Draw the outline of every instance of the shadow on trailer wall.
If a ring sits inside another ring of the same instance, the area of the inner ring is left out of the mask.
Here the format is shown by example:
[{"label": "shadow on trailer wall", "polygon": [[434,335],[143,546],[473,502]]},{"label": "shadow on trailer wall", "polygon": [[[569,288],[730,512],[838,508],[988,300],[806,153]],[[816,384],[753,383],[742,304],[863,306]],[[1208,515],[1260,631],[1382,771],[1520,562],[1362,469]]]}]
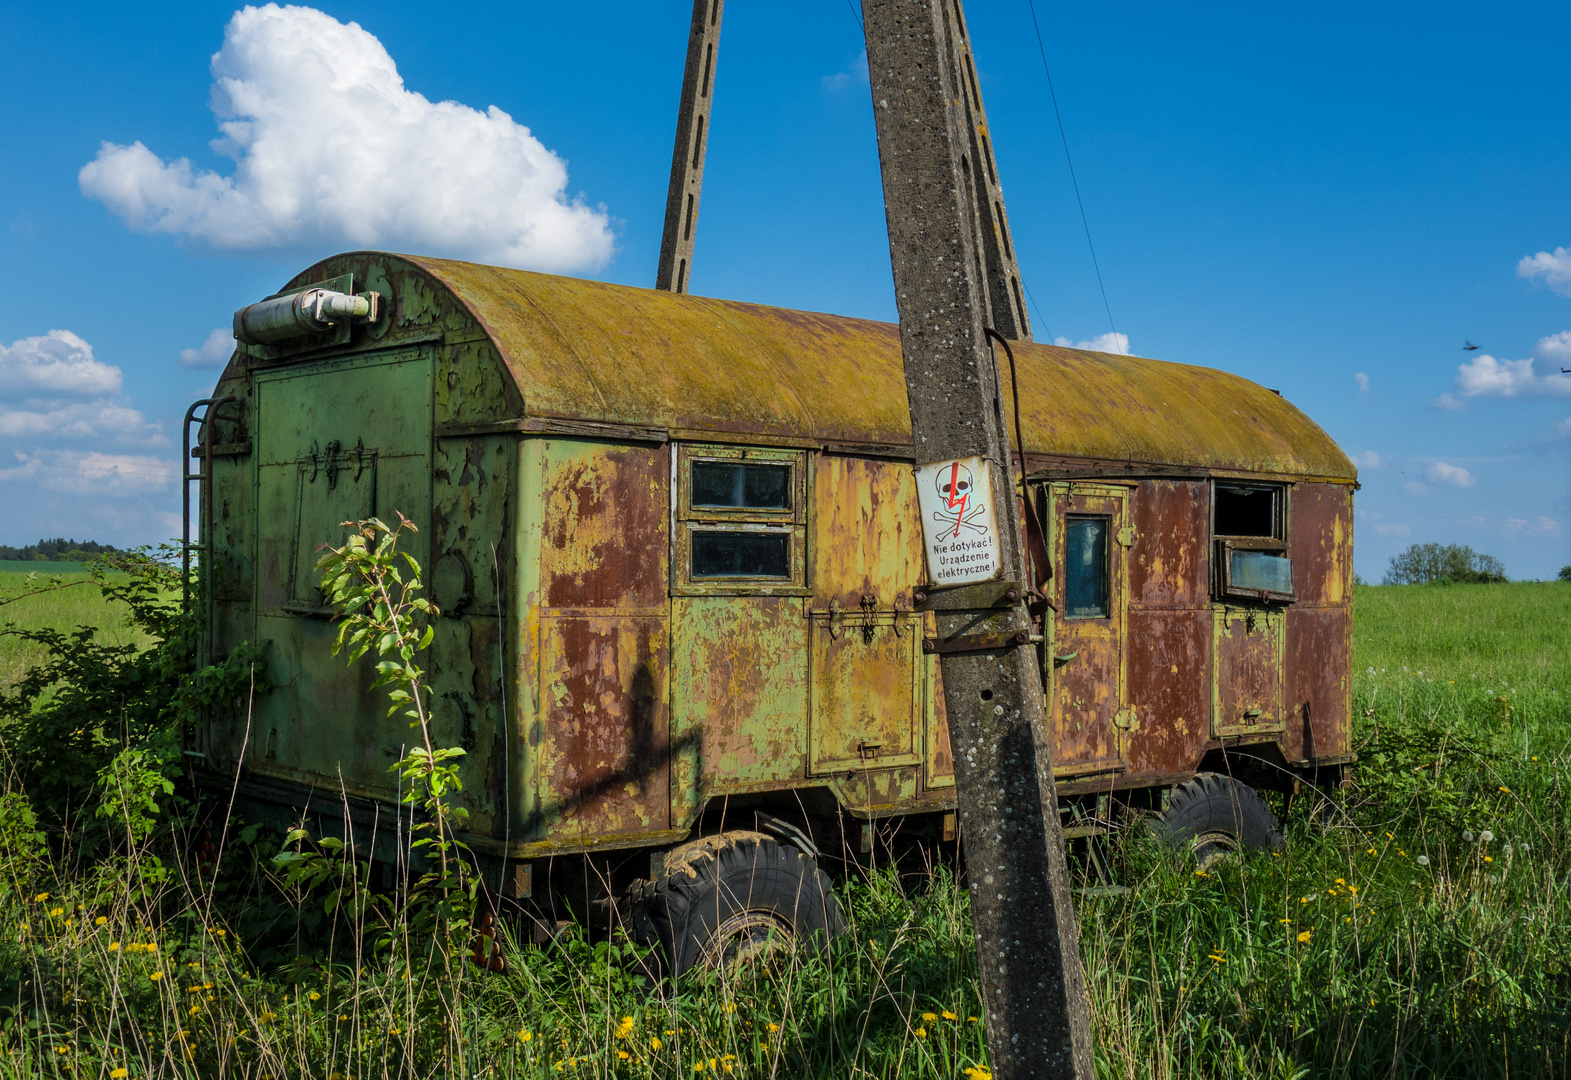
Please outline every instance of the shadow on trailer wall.
[{"label": "shadow on trailer wall", "polygon": [[[313,571],[320,545],[344,541],[343,521],[406,514],[420,529],[404,537],[441,612],[429,657],[435,744],[462,747],[471,844],[503,894],[544,903],[561,883],[560,856],[619,851],[612,895],[686,857],[717,816],[806,854],[870,848],[874,822],[953,838],[954,780],[933,646],[899,338],[893,325],[409,256],[354,252],[305,269],[280,296],[236,314],[241,344],[218,386],[208,484],[212,647],[270,641],[272,692],[190,736],[210,775],[227,791],[237,769],[253,814],[349,816],[389,852],[399,795],[390,769],[411,737],[371,685],[373,668],[331,656],[334,628]],[[1060,794],[1093,812],[1098,799],[1159,808],[1173,788],[1191,838],[1231,830],[1235,843],[1274,843],[1238,820],[1241,791],[1335,785],[1348,763],[1352,464],[1317,425],[1276,393],[1217,370],[1016,342],[1028,477],[1023,505],[1036,514],[1051,580],[1034,602]]]}]

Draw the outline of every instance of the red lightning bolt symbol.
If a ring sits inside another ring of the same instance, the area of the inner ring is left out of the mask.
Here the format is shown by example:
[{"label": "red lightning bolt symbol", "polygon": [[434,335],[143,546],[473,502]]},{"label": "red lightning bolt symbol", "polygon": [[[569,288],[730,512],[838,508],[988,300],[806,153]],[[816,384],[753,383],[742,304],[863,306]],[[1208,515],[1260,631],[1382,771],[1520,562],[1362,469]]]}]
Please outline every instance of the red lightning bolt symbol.
[{"label": "red lightning bolt symbol", "polygon": [[956,513],[956,528],[951,537],[958,537],[959,531],[964,515],[969,494],[956,499],[957,482],[959,466],[958,462],[952,463],[948,494],[948,508]]}]

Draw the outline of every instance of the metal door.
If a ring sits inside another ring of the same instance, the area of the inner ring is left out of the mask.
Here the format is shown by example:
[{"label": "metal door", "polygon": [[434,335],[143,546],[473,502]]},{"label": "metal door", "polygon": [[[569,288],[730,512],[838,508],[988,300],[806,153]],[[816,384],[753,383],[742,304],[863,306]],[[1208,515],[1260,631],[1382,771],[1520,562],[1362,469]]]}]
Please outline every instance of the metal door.
[{"label": "metal door", "polygon": [[1055,775],[1062,777],[1121,771],[1124,767],[1123,732],[1134,725],[1127,699],[1127,553],[1134,536],[1128,520],[1128,488],[1107,485],[1054,483],[1050,487],[1053,564],[1053,629],[1048,657],[1053,724]]}]

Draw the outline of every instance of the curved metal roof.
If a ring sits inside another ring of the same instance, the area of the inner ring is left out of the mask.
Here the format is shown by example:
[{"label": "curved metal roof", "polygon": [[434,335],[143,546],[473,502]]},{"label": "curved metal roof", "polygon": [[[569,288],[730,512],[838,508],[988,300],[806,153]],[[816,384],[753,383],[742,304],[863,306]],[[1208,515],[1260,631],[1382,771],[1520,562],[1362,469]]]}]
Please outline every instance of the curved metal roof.
[{"label": "curved metal roof", "polygon": [[[745,432],[837,442],[910,445],[909,417],[898,331],[894,324],[727,301],[433,258],[399,256],[449,289],[487,330],[518,383],[527,415],[695,430]],[[1030,343],[1017,343],[1022,425],[1028,452],[1153,466],[1353,481],[1355,466],[1321,427],[1281,396],[1243,378],[1214,369]]]}]

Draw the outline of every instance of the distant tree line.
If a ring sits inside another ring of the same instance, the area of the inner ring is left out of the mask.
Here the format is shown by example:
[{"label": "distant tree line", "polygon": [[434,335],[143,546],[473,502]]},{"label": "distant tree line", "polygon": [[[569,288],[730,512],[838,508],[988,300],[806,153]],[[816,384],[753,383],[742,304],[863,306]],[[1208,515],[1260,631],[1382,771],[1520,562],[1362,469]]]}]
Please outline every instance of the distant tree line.
[{"label": "distant tree line", "polygon": [[45,561],[80,562],[101,554],[117,553],[120,549],[90,541],[79,541],[62,538],[50,539],[41,539],[38,543],[20,547],[0,545],[0,561]]},{"label": "distant tree line", "polygon": [[1414,544],[1393,558],[1381,584],[1387,585],[1463,583],[1498,583],[1508,581],[1503,563],[1493,556],[1475,552],[1468,545]]}]

